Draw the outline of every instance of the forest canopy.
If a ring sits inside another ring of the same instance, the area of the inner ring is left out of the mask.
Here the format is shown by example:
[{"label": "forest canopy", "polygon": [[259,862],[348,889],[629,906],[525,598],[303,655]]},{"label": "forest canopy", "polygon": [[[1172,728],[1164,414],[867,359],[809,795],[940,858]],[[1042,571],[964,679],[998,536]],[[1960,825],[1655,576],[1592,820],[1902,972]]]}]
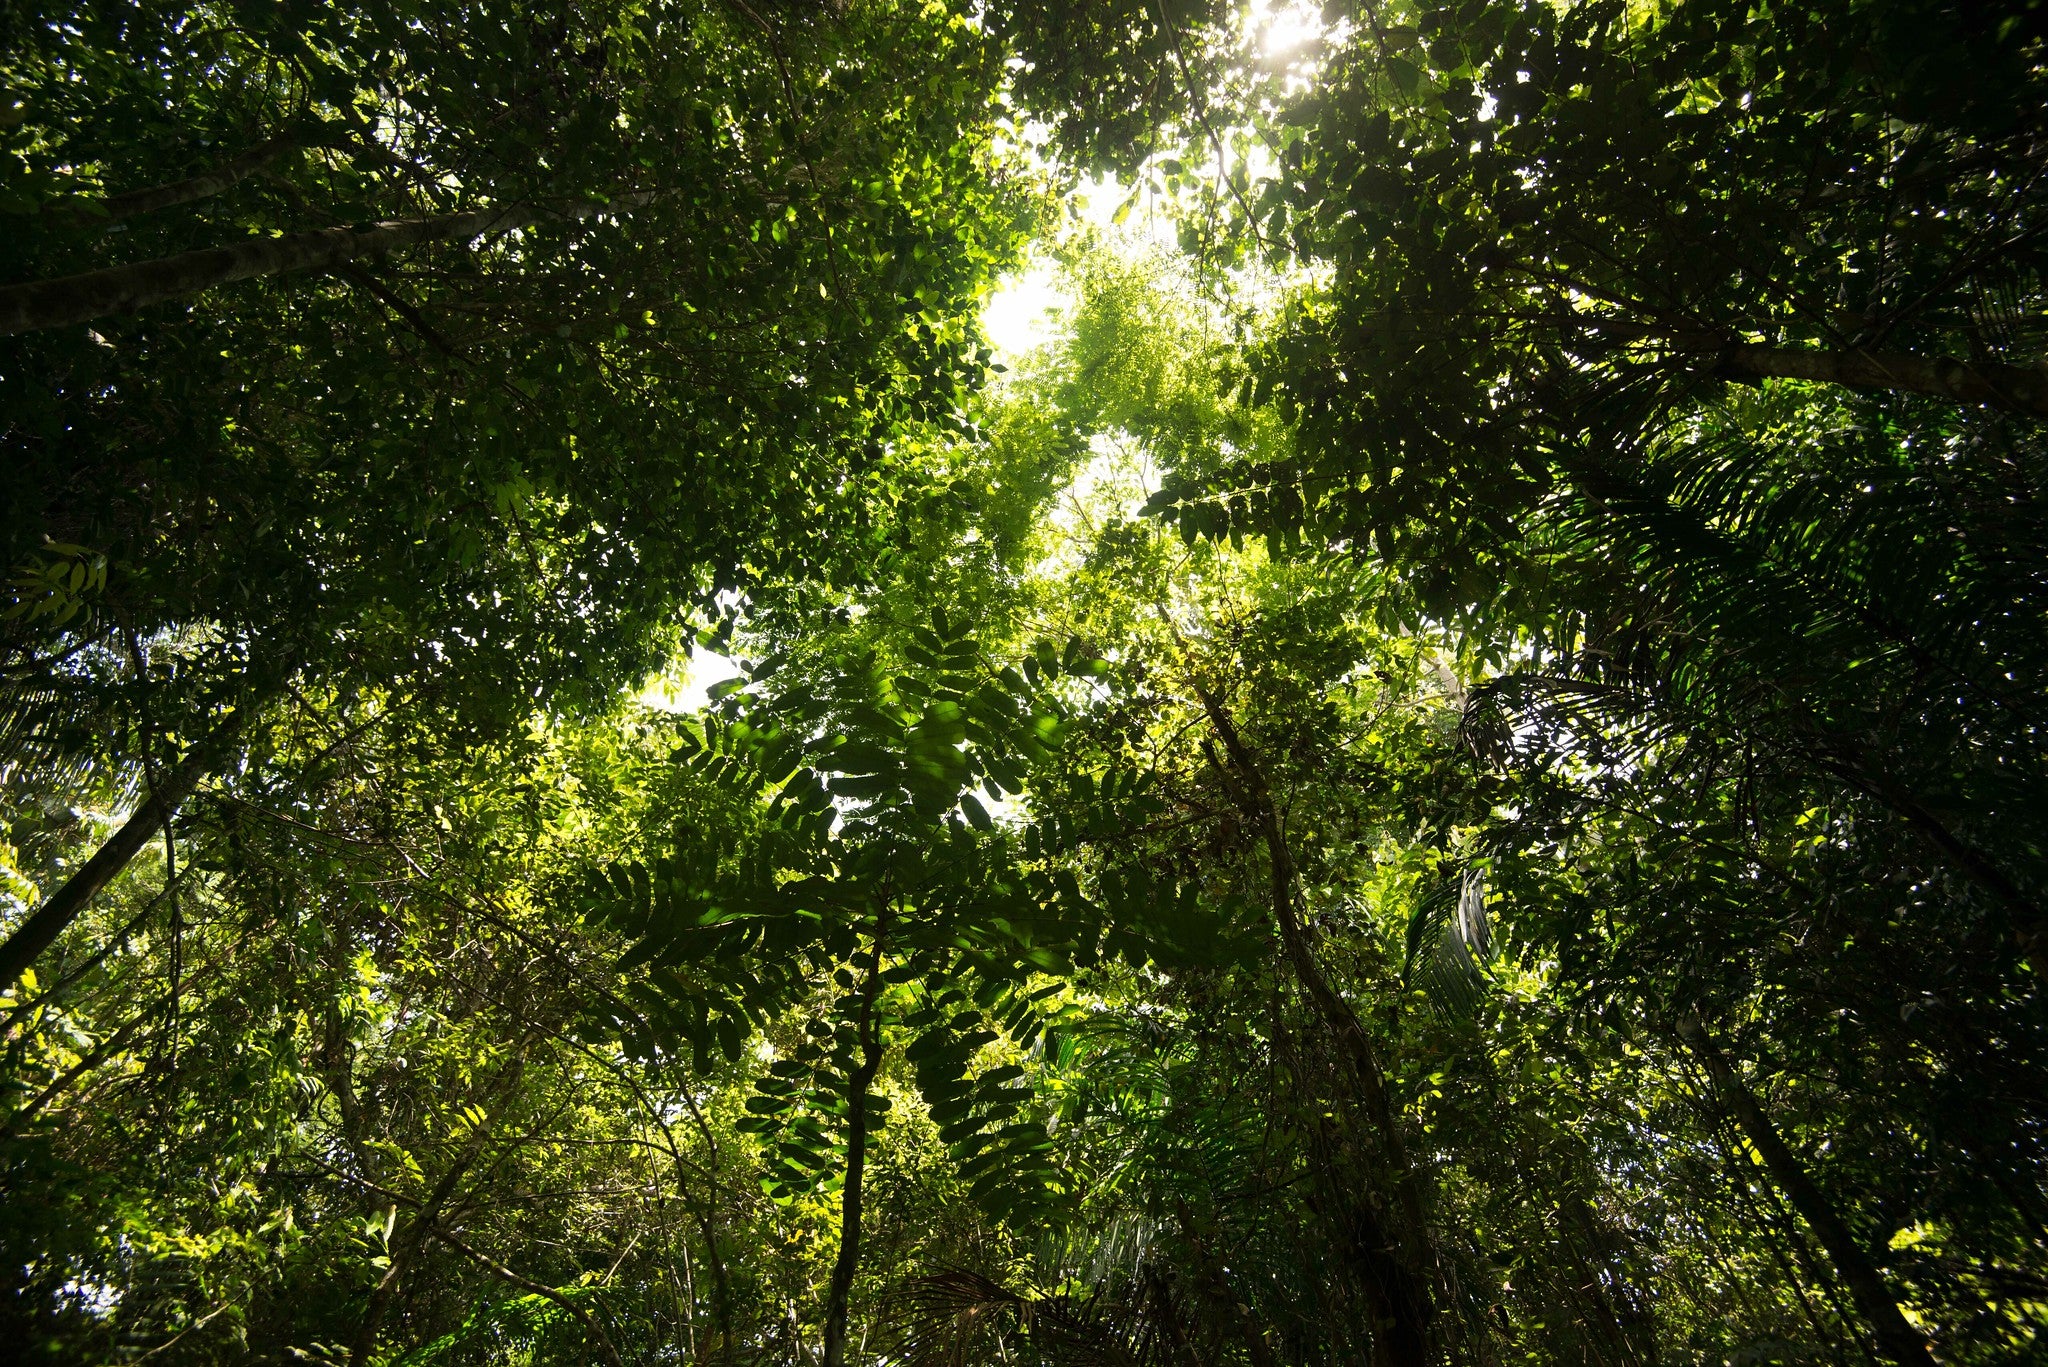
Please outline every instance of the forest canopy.
[{"label": "forest canopy", "polygon": [[690,1367],[1392,1367],[2027,1364],[2048,1351],[2048,8],[2030,0],[655,0],[29,0],[0,18],[0,1360],[44,1364],[686,1364]]}]

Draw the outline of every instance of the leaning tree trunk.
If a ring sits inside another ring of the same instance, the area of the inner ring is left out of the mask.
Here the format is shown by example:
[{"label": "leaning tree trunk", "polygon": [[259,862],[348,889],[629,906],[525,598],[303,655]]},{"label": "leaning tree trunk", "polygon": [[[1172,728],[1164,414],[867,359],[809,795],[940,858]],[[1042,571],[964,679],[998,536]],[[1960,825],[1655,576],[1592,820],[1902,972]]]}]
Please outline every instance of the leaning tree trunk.
[{"label": "leaning tree trunk", "polygon": [[[103,316],[122,314],[238,281],[299,272],[332,270],[352,262],[434,242],[472,239],[492,233],[510,231],[541,220],[543,213],[530,205],[515,204],[415,219],[385,221],[362,227],[318,229],[275,238],[251,238],[238,243],[53,279],[0,287],[0,336],[84,323]],[[639,192],[607,202],[582,202],[549,210],[547,217],[582,219],[613,209],[636,207],[652,200],[652,192]]]},{"label": "leaning tree trunk", "polygon": [[1715,372],[1723,377],[1748,379],[1779,378],[1808,380],[1859,389],[1932,395],[1967,404],[1991,406],[2034,416],[2048,416],[2048,369],[1959,360],[1948,357],[1861,350],[1810,350],[1739,344],[1718,349]]},{"label": "leaning tree trunk", "polygon": [[1909,1324],[1876,1266],[1777,1131],[1754,1094],[1745,1086],[1697,1020],[1687,1016],[1677,1023],[1677,1032],[1699,1057],[1743,1131],[1763,1159],[1767,1171],[1825,1247],[1863,1316],[1870,1322],[1883,1355],[1905,1367],[1934,1367],[1924,1338]]},{"label": "leaning tree trunk", "polygon": [[1710,359],[1712,373],[1724,379],[1751,381],[1774,378],[1797,379],[1873,391],[1924,394],[1967,404],[1991,406],[2033,416],[2048,416],[2048,364],[2022,366],[1863,348],[1797,348],[1744,343],[1710,329],[1690,330],[1613,318],[1578,320],[1616,341],[1640,342],[1664,351]]},{"label": "leaning tree trunk", "polygon": [[[1197,683],[1199,698],[1236,774],[1232,796],[1248,820],[1261,832],[1269,851],[1272,910],[1291,969],[1339,1045],[1364,1102],[1367,1114],[1394,1175],[1398,1227],[1389,1231],[1370,1201],[1350,1201],[1352,1217],[1357,1220],[1370,1290],[1377,1292],[1375,1358],[1391,1367],[1424,1367],[1433,1360],[1425,1204],[1400,1129],[1383,1069],[1357,1015],[1330,984],[1317,963],[1295,905],[1296,871],[1265,777],[1226,711]],[[1216,766],[1228,781],[1231,770]]]},{"label": "leaning tree trunk", "polygon": [[77,324],[252,278],[333,268],[355,260],[435,241],[473,238],[489,232],[517,228],[533,220],[532,212],[520,205],[408,220],[381,222],[366,228],[331,228],[298,233],[279,238],[251,238],[233,245],[201,249],[169,257],[0,288],[0,336]]},{"label": "leaning tree trunk", "polygon": [[2035,899],[2027,894],[1994,860],[1956,832],[1906,788],[1885,778],[1881,773],[1849,756],[1823,758],[1827,768],[1840,780],[1880,802],[1905,821],[1909,827],[1969,881],[2000,904],[2009,916],[2012,939],[2036,975],[2048,979],[2048,919]]},{"label": "leaning tree trunk", "polygon": [[438,1224],[441,1214],[461,1183],[491,1145],[499,1122],[519,1098],[517,1088],[526,1068],[526,1050],[532,1038],[530,1031],[518,1044],[518,1051],[493,1084],[496,1099],[480,1121],[475,1124],[449,1168],[426,1198],[418,1203],[404,1233],[388,1246],[389,1258],[384,1274],[373,1288],[359,1323],[349,1359],[349,1367],[367,1367],[374,1355],[382,1324],[404,1276]]},{"label": "leaning tree trunk", "polygon": [[69,879],[37,907],[0,946],[0,989],[11,987],[86,907],[92,898],[132,860],[197,785],[221,763],[248,714],[245,708],[227,718],[177,766],[163,783],[155,785],[130,819]]}]

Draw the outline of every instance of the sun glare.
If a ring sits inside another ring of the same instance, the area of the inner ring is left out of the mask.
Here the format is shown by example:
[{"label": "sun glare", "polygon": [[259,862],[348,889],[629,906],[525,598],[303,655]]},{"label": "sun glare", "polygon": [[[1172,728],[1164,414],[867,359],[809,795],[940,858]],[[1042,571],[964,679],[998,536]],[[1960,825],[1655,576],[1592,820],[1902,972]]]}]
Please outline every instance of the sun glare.
[{"label": "sun glare", "polygon": [[1050,262],[1042,262],[1005,276],[983,305],[982,329],[1000,362],[1011,365],[1050,339],[1055,329],[1057,308],[1066,300],[1056,284],[1056,269]]},{"label": "sun glare", "polygon": [[1270,61],[1289,57],[1322,37],[1326,29],[1319,6],[1307,0],[1263,0],[1253,8],[1251,27],[1262,55]]},{"label": "sun glare", "polygon": [[708,690],[716,684],[739,676],[741,672],[737,664],[724,655],[700,646],[686,659],[678,659],[646,682],[636,699],[642,705],[661,711],[693,715],[703,710],[709,703]]}]

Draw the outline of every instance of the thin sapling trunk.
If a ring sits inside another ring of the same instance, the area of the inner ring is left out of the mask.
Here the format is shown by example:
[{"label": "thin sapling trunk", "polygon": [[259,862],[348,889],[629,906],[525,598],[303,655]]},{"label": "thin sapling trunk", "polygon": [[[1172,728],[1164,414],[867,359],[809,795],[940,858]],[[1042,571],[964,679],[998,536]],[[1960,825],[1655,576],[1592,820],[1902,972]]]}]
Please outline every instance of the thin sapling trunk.
[{"label": "thin sapling trunk", "polygon": [[162,783],[155,785],[128,820],[71,878],[38,905],[0,946],[0,989],[12,986],[88,905],[93,897],[120,873],[200,783],[220,765],[247,717],[247,709],[236,711],[195,747]]},{"label": "thin sapling trunk", "polygon": [[867,971],[857,1025],[861,1056],[849,1077],[847,1094],[848,1114],[847,1167],[841,1195],[840,1239],[829,1286],[824,1329],[823,1367],[844,1367],[850,1295],[859,1262],[862,1231],[864,1169],[869,1120],[867,1097],[883,1056],[880,1022],[877,1018],[876,999],[881,985],[879,936],[875,946],[876,963]]},{"label": "thin sapling trunk", "polygon": [[1924,1337],[1907,1321],[1875,1264],[1773,1125],[1757,1098],[1744,1084],[1697,1019],[1686,1017],[1677,1022],[1677,1032],[1701,1061],[1731,1113],[1757,1151],[1771,1177],[1825,1247],[1858,1308],[1871,1325],[1881,1353],[1902,1367],[1934,1367]]}]

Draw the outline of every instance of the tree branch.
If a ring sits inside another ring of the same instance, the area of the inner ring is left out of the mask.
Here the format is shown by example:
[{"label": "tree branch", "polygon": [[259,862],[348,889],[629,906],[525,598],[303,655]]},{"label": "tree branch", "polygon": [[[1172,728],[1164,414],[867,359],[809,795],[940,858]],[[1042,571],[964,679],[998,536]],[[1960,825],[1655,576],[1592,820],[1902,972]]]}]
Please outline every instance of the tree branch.
[{"label": "tree branch", "polygon": [[546,211],[520,203],[415,219],[385,221],[364,226],[319,229],[273,238],[251,238],[242,242],[52,279],[0,287],[0,336],[84,323],[106,315],[131,313],[148,306],[247,279],[337,268],[345,264],[439,241],[467,241],[524,227],[548,217],[578,219],[649,203],[657,192],[627,194],[606,202],[585,201]]}]

